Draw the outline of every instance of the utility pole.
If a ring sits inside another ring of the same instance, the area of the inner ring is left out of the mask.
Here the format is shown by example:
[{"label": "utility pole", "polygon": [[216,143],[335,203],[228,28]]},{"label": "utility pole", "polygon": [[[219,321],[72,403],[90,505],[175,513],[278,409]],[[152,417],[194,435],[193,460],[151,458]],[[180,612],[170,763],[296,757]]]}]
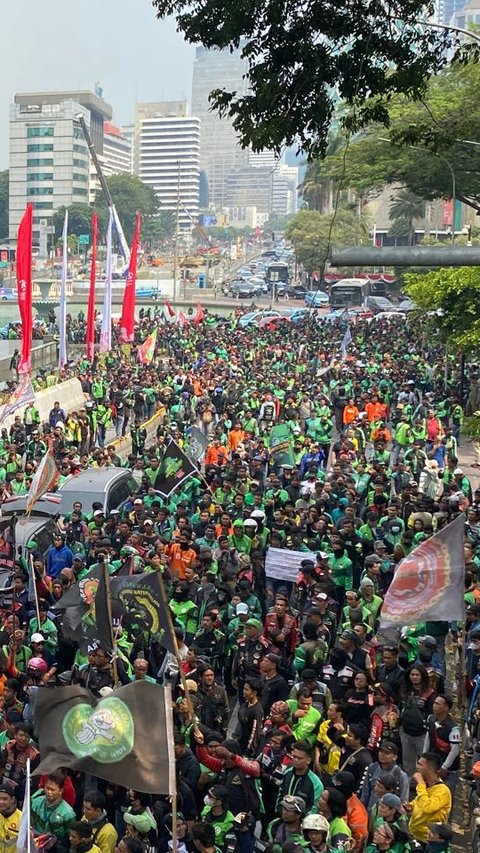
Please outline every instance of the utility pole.
[{"label": "utility pole", "polygon": [[178,268],[178,255],[179,233],[179,223],[180,201],[180,161],[177,161],[177,166],[178,170],[177,177],[177,189],[176,212],[176,226],[175,231],[174,254],[173,284],[173,303],[176,304],[177,290]]}]

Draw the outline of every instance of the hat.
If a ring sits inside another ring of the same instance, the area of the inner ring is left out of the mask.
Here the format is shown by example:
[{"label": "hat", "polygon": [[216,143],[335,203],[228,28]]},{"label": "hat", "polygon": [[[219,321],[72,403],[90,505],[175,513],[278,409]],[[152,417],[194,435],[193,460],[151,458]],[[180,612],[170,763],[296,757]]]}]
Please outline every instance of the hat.
[{"label": "hat", "polygon": [[290,714],[290,708],[286,702],[282,700],[278,700],[272,704],[270,710],[270,714],[280,715],[288,718]]},{"label": "hat", "polygon": [[265,659],[273,663],[277,666],[280,666],[281,662],[281,657],[274,653],[272,652],[265,655]]},{"label": "hat", "polygon": [[245,614],[249,613],[249,608],[247,604],[243,602],[241,602],[237,604],[235,609],[236,615]]},{"label": "hat", "polygon": [[184,690],[184,685],[186,688],[188,693],[192,692],[195,693],[198,691],[198,686],[197,682],[192,679],[186,679],[185,682],[180,685],[180,689]]},{"label": "hat", "polygon": [[437,823],[433,822],[428,824],[428,828],[442,839],[448,842],[452,840],[454,834],[452,828],[448,824],[444,823]]},{"label": "hat", "polygon": [[10,796],[16,796],[15,792],[17,787],[17,783],[12,780],[4,779],[0,785],[0,792],[6,793]]},{"label": "hat", "polygon": [[319,592],[315,594],[315,600],[319,600],[324,601],[328,599],[328,595],[326,593],[322,592]]},{"label": "hat", "polygon": [[31,642],[34,643],[38,643],[45,642],[45,640],[44,636],[40,633],[37,632],[32,634],[31,638]]},{"label": "hat", "polygon": [[390,752],[398,755],[399,750],[396,744],[390,741],[386,740],[382,740],[379,746],[379,749],[385,752]]},{"label": "hat", "polygon": [[288,794],[281,800],[280,805],[282,807],[289,811],[296,812],[302,814],[302,815],[306,813],[307,808],[305,800],[301,797]]},{"label": "hat", "polygon": [[366,577],[367,578],[362,579],[359,586],[360,590],[362,590],[366,588],[367,587],[374,587],[374,583],[370,578]]},{"label": "hat", "polygon": [[251,512],[251,518],[262,521],[266,519],[266,515],[264,511],[259,509],[256,509]]},{"label": "hat", "polygon": [[244,523],[244,526],[253,528],[255,531],[258,527],[257,522],[253,519],[251,518],[247,518]]},{"label": "hat", "polygon": [[143,835],[145,835],[152,829],[153,829],[157,826],[152,814],[151,816],[147,810],[140,813],[125,812],[123,816],[125,823],[134,827],[137,831]]},{"label": "hat", "polygon": [[93,516],[94,518],[104,514],[103,511],[104,510],[95,510],[93,514]]},{"label": "hat", "polygon": [[244,522],[243,519],[236,519],[233,523],[233,527],[235,527],[244,526]]},{"label": "hat", "polygon": [[245,622],[246,627],[252,627],[256,628],[259,632],[261,632],[263,628],[262,622],[259,620],[254,618],[250,618]]},{"label": "hat", "polygon": [[345,639],[351,641],[356,642],[357,638],[357,635],[353,629],[348,628],[343,631],[341,635],[341,639]]},{"label": "hat", "polygon": [[148,518],[144,520],[144,525],[149,525],[153,526],[153,520]]},{"label": "hat", "polygon": [[142,505],[143,503],[142,499],[140,498],[136,498],[134,501],[134,505]]},{"label": "hat", "polygon": [[382,805],[395,809],[399,814],[403,814],[404,810],[400,799],[396,794],[388,793],[383,795],[379,802]]},{"label": "hat", "polygon": [[419,638],[419,643],[427,647],[427,648],[436,649],[438,645],[436,640],[433,636],[429,635],[424,636]]},{"label": "hat", "polygon": [[463,470],[460,468],[456,468],[453,472],[454,475],[463,475]]},{"label": "hat", "polygon": [[318,559],[319,558],[323,560],[328,559],[329,555],[325,552],[319,551],[316,556],[317,556],[317,561]]}]

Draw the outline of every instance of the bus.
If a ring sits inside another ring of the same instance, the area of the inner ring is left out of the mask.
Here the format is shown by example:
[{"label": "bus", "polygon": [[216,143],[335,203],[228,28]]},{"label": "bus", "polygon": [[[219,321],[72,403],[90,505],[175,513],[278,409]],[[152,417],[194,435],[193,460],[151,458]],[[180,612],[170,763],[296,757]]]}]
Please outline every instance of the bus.
[{"label": "bus", "polygon": [[370,282],[363,279],[350,279],[346,278],[330,286],[330,306],[332,310],[341,309],[352,306],[365,306],[367,297],[370,295]]},{"label": "bus", "polygon": [[285,284],[289,284],[289,266],[287,262],[276,261],[268,264],[265,276],[265,280],[270,289],[273,286],[281,283]]}]

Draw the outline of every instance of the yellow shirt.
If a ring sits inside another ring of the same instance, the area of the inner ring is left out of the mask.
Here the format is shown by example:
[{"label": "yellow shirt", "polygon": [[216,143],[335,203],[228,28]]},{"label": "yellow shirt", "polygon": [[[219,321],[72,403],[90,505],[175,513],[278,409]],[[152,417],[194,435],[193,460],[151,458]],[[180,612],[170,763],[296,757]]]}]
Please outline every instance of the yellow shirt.
[{"label": "yellow shirt", "polygon": [[412,811],[409,823],[409,828],[415,839],[421,842],[426,842],[428,834],[428,824],[432,822],[446,823],[450,813],[452,805],[452,799],[450,790],[445,783],[440,782],[428,788],[424,783],[417,784],[416,795],[412,802]]},{"label": "yellow shirt", "polygon": [[0,814],[0,853],[13,853],[16,849],[17,840],[22,813],[18,808],[10,816],[6,817]]}]

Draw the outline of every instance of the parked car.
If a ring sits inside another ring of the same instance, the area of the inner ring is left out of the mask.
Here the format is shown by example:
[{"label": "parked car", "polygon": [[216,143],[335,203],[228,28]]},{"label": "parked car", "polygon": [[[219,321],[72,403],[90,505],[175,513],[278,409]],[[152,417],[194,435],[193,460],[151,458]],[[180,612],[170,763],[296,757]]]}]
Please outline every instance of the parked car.
[{"label": "parked car", "polygon": [[306,288],[302,286],[290,285],[282,283],[277,286],[276,292],[279,297],[288,297],[289,299],[293,299],[304,300],[308,292]]},{"label": "parked car", "polygon": [[324,307],[328,306],[329,302],[329,298],[328,294],[320,290],[315,291],[307,291],[305,298],[305,304],[311,307]]},{"label": "parked car", "polygon": [[6,288],[0,287],[0,300],[5,301],[17,300],[17,294],[15,290],[11,288]]},{"label": "parked car", "polygon": [[85,512],[89,513],[93,502],[101,502],[106,515],[113,510],[117,509],[128,497],[132,493],[138,490],[137,482],[128,469],[114,467],[102,469],[95,469],[91,468],[67,479],[60,487],[57,494],[61,496],[61,504],[60,511],[62,515],[71,512],[74,502],[81,501]]},{"label": "parked car", "polygon": [[238,325],[242,328],[246,328],[248,326],[253,324],[258,318],[265,317],[276,317],[280,316],[280,312],[273,310],[255,310],[257,311],[250,312],[240,317],[238,321]]}]

